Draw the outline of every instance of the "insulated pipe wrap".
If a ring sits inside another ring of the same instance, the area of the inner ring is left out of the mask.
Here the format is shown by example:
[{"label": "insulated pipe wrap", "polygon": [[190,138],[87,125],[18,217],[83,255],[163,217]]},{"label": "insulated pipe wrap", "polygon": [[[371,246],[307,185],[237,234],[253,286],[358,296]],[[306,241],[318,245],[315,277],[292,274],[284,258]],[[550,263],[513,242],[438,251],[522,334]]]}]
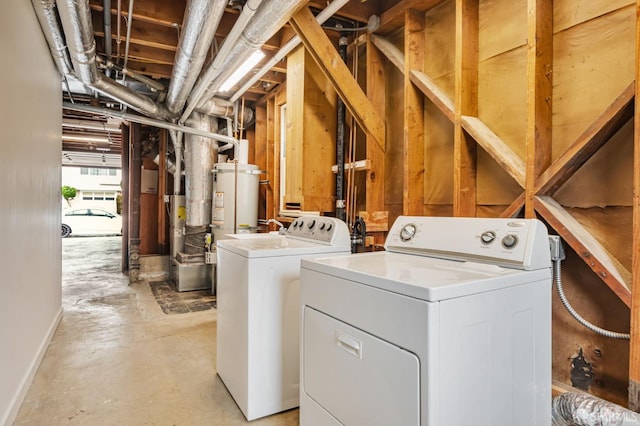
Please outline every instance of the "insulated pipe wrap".
[{"label": "insulated pipe wrap", "polygon": [[554,398],[552,404],[552,426],[640,426],[640,414],[631,411],[625,408],[585,393],[565,393]]},{"label": "insulated pipe wrap", "polygon": [[206,101],[233,72],[233,71],[249,58],[253,52],[259,48],[280,28],[285,24],[298,9],[307,2],[303,0],[263,0],[262,2],[242,33],[230,53],[226,56],[224,61],[212,75],[212,82],[207,89],[209,93],[205,95],[199,105]]},{"label": "insulated pipe wrap", "polygon": [[59,71],[63,75],[69,75],[73,74],[73,68],[71,61],[67,52],[64,37],[60,29],[57,19],[57,14],[55,10],[55,0],[32,0],[32,4],[50,49],[51,54],[55,64]]},{"label": "insulated pipe wrap", "polygon": [[[212,195],[212,172],[217,156],[217,143],[213,140],[198,135],[186,134],[184,144],[186,199],[186,226],[191,227],[207,227],[210,222]],[[190,126],[204,131],[213,131],[210,117],[196,112],[191,115]]]},{"label": "insulated pipe wrap", "polygon": [[186,6],[184,23],[178,46],[166,101],[168,109],[176,115],[182,110],[200,72],[202,68],[219,23],[222,17],[227,2],[223,0],[189,0]]}]

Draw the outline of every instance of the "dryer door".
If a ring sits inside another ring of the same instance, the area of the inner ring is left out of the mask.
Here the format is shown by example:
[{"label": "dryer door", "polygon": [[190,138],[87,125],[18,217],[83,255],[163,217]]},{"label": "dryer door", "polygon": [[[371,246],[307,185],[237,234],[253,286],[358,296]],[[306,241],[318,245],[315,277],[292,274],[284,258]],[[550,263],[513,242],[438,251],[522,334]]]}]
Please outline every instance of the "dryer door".
[{"label": "dryer door", "polygon": [[420,404],[419,383],[420,371],[419,360],[414,354],[324,314],[305,305],[303,317],[303,380],[304,392],[335,418],[343,424],[380,425],[420,425]]}]

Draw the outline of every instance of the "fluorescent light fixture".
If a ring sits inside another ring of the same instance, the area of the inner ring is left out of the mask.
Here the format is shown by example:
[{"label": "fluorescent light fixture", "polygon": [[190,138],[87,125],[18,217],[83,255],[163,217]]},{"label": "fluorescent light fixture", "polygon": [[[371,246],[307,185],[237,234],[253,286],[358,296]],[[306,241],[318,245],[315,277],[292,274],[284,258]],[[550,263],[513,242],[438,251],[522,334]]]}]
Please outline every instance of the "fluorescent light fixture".
[{"label": "fluorescent light fixture", "polygon": [[222,92],[226,92],[230,91],[232,87],[254,67],[266,56],[261,50],[256,50],[242,65],[235,70],[232,74],[221,86],[219,90]]},{"label": "fluorescent light fixture", "polygon": [[73,142],[102,143],[108,144],[112,142],[109,137],[95,136],[74,135],[68,134],[62,134],[62,140],[67,141]]}]

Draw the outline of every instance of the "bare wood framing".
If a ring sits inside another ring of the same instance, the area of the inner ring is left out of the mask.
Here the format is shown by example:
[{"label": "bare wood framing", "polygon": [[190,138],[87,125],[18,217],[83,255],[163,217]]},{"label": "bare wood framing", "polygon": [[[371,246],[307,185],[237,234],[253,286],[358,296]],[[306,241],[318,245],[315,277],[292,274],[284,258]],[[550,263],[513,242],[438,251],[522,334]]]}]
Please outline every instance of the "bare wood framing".
[{"label": "bare wood framing", "polygon": [[404,124],[403,153],[404,158],[403,191],[403,215],[422,215],[424,208],[424,159],[425,149],[424,130],[425,126],[424,117],[424,102],[422,94],[411,82],[409,76],[412,69],[422,72],[424,67],[424,14],[410,9],[405,12],[405,36],[404,102],[403,117]]},{"label": "bare wood framing", "polygon": [[616,133],[633,117],[635,84],[631,83],[596,120],[566,149],[540,177],[535,192],[539,195],[549,195],[554,193]]},{"label": "bare wood framing", "polygon": [[375,138],[377,142],[384,151],[385,147],[385,124],[352,75],[323,30],[315,19],[308,7],[304,7],[292,17],[291,22],[292,26],[302,41],[305,47],[321,69],[347,107],[348,111],[352,114],[361,128]]},{"label": "bare wood framing", "polygon": [[167,219],[167,214],[164,197],[167,192],[167,176],[166,157],[168,137],[168,130],[160,129],[159,148],[158,181],[157,200],[157,214],[158,218],[157,227],[157,240],[160,254],[168,253],[167,229],[166,225]]},{"label": "bare wood framing", "polygon": [[[633,188],[633,212],[632,259],[632,280],[631,325],[631,336],[629,362],[629,393],[628,398],[629,408],[634,411],[640,411],[640,85],[636,83],[634,92],[635,96],[634,135],[634,165]],[[640,34],[640,0],[636,4],[636,59],[635,82],[640,81]]]},{"label": "bare wood framing", "polygon": [[523,189],[525,186],[525,164],[523,160],[487,126],[477,117],[462,116],[460,119],[462,126],[467,133],[472,136],[475,140]]},{"label": "bare wood framing", "polygon": [[444,91],[441,90],[438,86],[429,76],[422,72],[415,70],[410,70],[410,79],[421,91],[450,121],[455,122],[455,107],[453,102]]},{"label": "bare wood framing", "polygon": [[[385,187],[385,157],[384,152],[376,142],[374,138],[367,134],[366,141],[366,156],[370,163],[366,178],[366,196],[365,205],[367,211],[381,211],[385,209],[384,201]],[[373,36],[369,35],[366,40],[366,85],[367,95],[369,99],[375,107],[381,117],[386,117],[386,69],[383,55],[373,42]]]},{"label": "bare wood framing", "polygon": [[404,73],[405,69],[404,58],[404,54],[395,46],[385,38],[380,36],[374,35],[370,35],[371,40],[380,52],[384,54],[387,59],[400,71]]},{"label": "bare wood framing", "polygon": [[553,37],[553,0],[528,0],[528,30],[527,63],[527,119],[526,142],[525,207],[525,217],[530,218],[535,217],[534,198],[537,179],[541,174],[551,163],[552,147],[552,109],[551,105],[552,93]]},{"label": "bare wood framing", "polygon": [[553,198],[544,196],[535,196],[535,208],[585,262],[591,268],[628,307],[631,303],[631,294],[630,290],[631,280],[631,273],[612,256],[590,233],[557,202]]},{"label": "bare wood framing", "polygon": [[508,206],[499,216],[505,218],[510,218],[517,217],[525,204],[525,192],[524,192],[514,200],[511,205]]},{"label": "bare wood framing", "polygon": [[403,0],[386,10],[380,17],[380,31],[387,34],[399,29],[404,23],[404,13],[406,10],[413,9],[420,12],[425,12],[445,2],[447,0]]},{"label": "bare wood framing", "polygon": [[474,217],[476,213],[477,175],[477,147],[475,141],[463,131],[461,120],[462,115],[477,117],[478,113],[478,84],[479,0],[456,0],[456,41],[455,64],[455,95],[456,107],[454,131],[454,183],[453,206],[454,216],[467,216]]}]

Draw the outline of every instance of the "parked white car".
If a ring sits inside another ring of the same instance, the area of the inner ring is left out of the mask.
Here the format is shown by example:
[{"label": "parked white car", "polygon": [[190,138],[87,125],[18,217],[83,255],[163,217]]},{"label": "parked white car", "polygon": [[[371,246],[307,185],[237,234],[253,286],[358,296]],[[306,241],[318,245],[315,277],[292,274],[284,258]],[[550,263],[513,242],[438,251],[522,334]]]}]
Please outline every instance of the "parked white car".
[{"label": "parked white car", "polygon": [[109,211],[97,208],[77,208],[68,210],[62,212],[62,223],[61,234],[63,238],[73,235],[120,235],[122,228],[122,219],[120,215]]}]

